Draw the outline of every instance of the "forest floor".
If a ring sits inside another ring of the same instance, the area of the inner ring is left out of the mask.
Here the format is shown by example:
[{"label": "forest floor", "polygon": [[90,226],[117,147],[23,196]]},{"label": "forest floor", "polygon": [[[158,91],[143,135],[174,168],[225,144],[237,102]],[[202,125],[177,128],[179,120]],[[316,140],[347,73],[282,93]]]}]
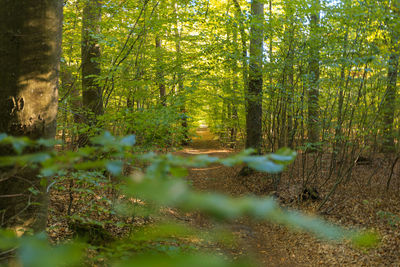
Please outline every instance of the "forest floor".
[{"label": "forest floor", "polygon": [[[384,192],[374,184],[383,184],[382,180],[386,181],[386,177],[382,177],[385,173],[374,171],[380,166],[356,166],[350,181],[340,187],[327,205],[332,206],[328,214],[322,217],[327,220],[345,227],[356,227],[362,229],[372,229],[380,234],[381,241],[378,247],[367,250],[357,249],[347,242],[335,243],[320,240],[307,233],[296,232],[285,227],[247,219],[224,223],[223,227],[234,235],[237,244],[231,247],[217,246],[213,249],[230,258],[245,256],[257,259],[259,266],[400,266],[400,221],[398,221],[400,213],[400,201],[399,190]],[[190,169],[189,177],[195,189],[202,191],[212,191],[237,196],[253,194],[266,196],[272,192],[272,182],[266,174],[255,173],[245,178],[238,176],[241,167],[230,168],[219,165],[214,165],[206,168],[194,168]],[[281,204],[289,208],[299,209],[310,215],[318,215],[317,208],[321,200],[292,201],[297,198],[300,180],[290,176],[296,175],[296,170],[291,169],[290,175],[282,175],[280,186],[278,190]],[[207,128],[201,128],[197,130],[198,137],[194,139],[190,147],[185,148],[176,154],[184,156],[206,154],[210,156],[225,157],[235,151],[222,148]],[[211,229],[216,224],[203,216],[194,213],[185,215],[185,220],[191,224],[204,230]],[[399,174],[397,169],[396,180],[391,183],[394,188],[398,187]],[[331,186],[327,183],[327,191]],[[323,195],[328,192],[319,192]],[[293,168],[297,168],[295,162]],[[365,185],[367,178],[369,183]]]},{"label": "forest floor", "polygon": [[[182,214],[178,213],[177,219],[206,232],[211,231],[215,227],[222,227],[236,237],[233,245],[207,243],[205,248],[231,259],[245,257],[257,260],[260,266],[400,266],[400,162],[395,166],[389,190],[384,189],[391,169],[391,160],[384,156],[375,158],[366,164],[355,166],[346,182],[342,182],[324,207],[325,213],[318,212],[317,208],[338,179],[334,176],[326,182],[329,158],[321,157],[321,169],[311,172],[313,166],[310,159],[300,154],[295,161],[282,175],[278,190],[274,193],[271,176],[261,173],[254,173],[246,177],[238,176],[241,166],[231,168],[215,164],[205,168],[190,168],[188,178],[195,190],[219,192],[233,196],[253,195],[266,196],[273,194],[280,195],[277,199],[283,207],[301,210],[306,214],[320,216],[333,223],[349,228],[369,229],[378,232],[381,240],[377,247],[367,250],[355,249],[349,242],[331,243],[315,238],[311,234],[296,232],[285,227],[246,218],[221,224],[217,224],[206,217],[195,212]],[[67,222],[66,215],[70,195],[67,183],[64,189],[52,190],[48,232],[52,242],[57,243],[71,238],[72,232]],[[202,154],[219,157],[225,157],[235,153],[235,150],[222,148],[219,143],[210,132],[208,128],[200,128],[191,145],[175,153],[184,156],[190,156]],[[298,200],[304,180],[304,173],[309,173],[312,184],[317,185],[321,199]],[[71,209],[72,213],[82,211],[82,206],[87,206],[87,201],[79,192],[73,194],[74,204]],[[108,223],[106,228],[116,236],[123,236],[124,232]],[[99,217],[98,221],[106,221],[111,219]],[[139,222],[131,220],[127,224],[136,224]]]}]

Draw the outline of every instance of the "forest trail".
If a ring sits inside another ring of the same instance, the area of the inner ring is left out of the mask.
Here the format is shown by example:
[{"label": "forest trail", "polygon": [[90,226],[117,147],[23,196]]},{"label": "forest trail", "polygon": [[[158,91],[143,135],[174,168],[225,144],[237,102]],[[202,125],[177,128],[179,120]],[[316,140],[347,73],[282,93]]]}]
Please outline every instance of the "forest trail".
[{"label": "forest trail", "polygon": [[[236,240],[236,244],[229,248],[223,246],[215,248],[231,258],[247,255],[251,258],[256,258],[261,266],[361,266],[368,266],[372,264],[366,254],[356,250],[345,244],[333,244],[318,240],[310,235],[292,231],[284,227],[270,224],[266,222],[259,222],[245,218],[223,224],[224,229],[232,233]],[[237,175],[241,167],[231,168],[219,165],[213,165],[206,168],[191,168],[189,174],[189,178],[196,189],[202,191],[211,191],[223,193],[234,196],[239,196],[251,193]],[[206,154],[210,156],[225,157],[235,151],[222,148],[207,127],[197,129],[197,137],[193,139],[192,145],[177,153],[183,156]],[[185,219],[191,224],[204,230],[211,229],[214,223],[199,214],[187,214]],[[257,179],[257,177],[246,177],[246,179]],[[268,195],[267,191],[261,195]]]}]

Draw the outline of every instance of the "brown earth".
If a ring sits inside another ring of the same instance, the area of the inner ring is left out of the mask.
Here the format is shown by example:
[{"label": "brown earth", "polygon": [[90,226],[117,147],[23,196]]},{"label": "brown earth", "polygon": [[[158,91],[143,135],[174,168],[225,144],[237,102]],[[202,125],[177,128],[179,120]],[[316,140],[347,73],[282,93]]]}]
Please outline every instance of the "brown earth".
[{"label": "brown earth", "polygon": [[[390,212],[395,215],[400,216],[399,179],[399,170],[394,176],[391,188],[398,189],[386,191],[382,190],[382,180],[386,181],[388,174],[382,170],[375,171],[377,167],[364,165],[354,167],[351,179],[339,187],[327,204],[328,215],[323,216],[327,220],[345,227],[356,227],[362,229],[373,229],[379,233],[381,241],[378,247],[367,250],[357,249],[347,242],[339,243],[331,243],[316,239],[311,234],[295,232],[284,227],[275,225],[265,222],[259,222],[248,219],[244,219],[224,224],[224,228],[233,233],[237,241],[237,245],[231,248],[217,247],[231,258],[247,255],[258,260],[260,266],[400,266],[400,221],[390,223],[389,218],[380,216],[376,213],[380,211]],[[272,190],[272,183],[266,174],[255,173],[245,178],[238,176],[241,167],[230,168],[218,165],[214,165],[206,168],[194,168],[190,170],[189,178],[195,188],[201,191],[214,191],[236,196],[251,194],[268,195]],[[282,203],[290,208],[299,209],[308,214],[315,215],[321,200],[313,201],[299,201],[297,197],[299,188],[302,183],[301,179],[294,177],[298,172],[301,156],[283,175],[278,192]],[[225,157],[235,152],[231,150],[220,148],[218,143],[206,127],[196,131],[199,137],[193,140],[192,145],[177,153],[185,156],[203,154],[220,157]],[[204,229],[209,229],[216,224],[197,214],[186,214],[186,218],[191,224]],[[326,195],[334,181],[326,183],[326,191],[319,192],[322,196]],[[324,171],[321,175],[327,175]]]},{"label": "brown earth", "polygon": [[[400,162],[395,166],[389,191],[385,190],[386,182],[390,173],[392,161],[385,157],[378,157],[369,164],[355,166],[347,182],[342,182],[335,193],[326,204],[324,216],[317,212],[317,207],[335,183],[335,179],[324,181],[327,174],[326,167],[316,171],[312,178],[312,182],[317,185],[321,199],[314,201],[310,200],[300,201],[298,197],[304,178],[303,174],[314,168],[309,158],[299,155],[296,160],[282,175],[280,186],[277,192],[273,192],[272,180],[267,174],[255,173],[245,178],[238,176],[241,166],[230,168],[218,165],[213,165],[206,168],[191,168],[188,177],[196,190],[218,192],[234,196],[239,196],[251,194],[265,196],[274,193],[284,207],[299,209],[307,214],[321,216],[328,221],[350,228],[371,229],[379,233],[381,241],[378,247],[367,250],[360,250],[347,243],[330,243],[314,238],[311,234],[295,232],[284,227],[245,218],[233,222],[218,224],[197,213],[178,215],[179,219],[208,232],[214,227],[223,227],[237,238],[234,246],[210,244],[208,249],[232,259],[244,256],[258,260],[259,266],[400,266],[400,219],[396,221],[400,216]],[[65,218],[69,200],[68,182],[65,189],[52,190],[48,232],[52,242],[56,243],[71,238],[72,233]],[[225,157],[236,152],[230,149],[221,148],[218,142],[206,127],[198,130],[198,138],[194,139],[191,145],[176,153],[185,156],[204,154],[220,157]],[[81,206],[87,205],[87,201],[81,200],[79,194],[74,193],[73,213],[81,211]],[[108,224],[107,229],[116,236],[124,236],[124,232]],[[380,216],[379,211],[388,212],[394,216]],[[112,220],[108,217],[97,217],[99,221]],[[322,167],[329,159],[322,157]],[[137,224],[137,220],[127,223]]]}]

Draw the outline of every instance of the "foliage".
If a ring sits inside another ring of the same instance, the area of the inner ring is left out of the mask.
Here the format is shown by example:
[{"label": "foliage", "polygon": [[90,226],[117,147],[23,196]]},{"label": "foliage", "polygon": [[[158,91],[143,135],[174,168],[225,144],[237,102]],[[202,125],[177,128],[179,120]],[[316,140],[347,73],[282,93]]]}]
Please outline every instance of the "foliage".
[{"label": "foliage", "polygon": [[[234,198],[219,194],[194,192],[184,179],[187,167],[203,167],[217,163],[229,166],[245,163],[257,170],[267,172],[275,172],[280,171],[294,160],[296,154],[290,150],[283,149],[275,153],[262,156],[251,156],[253,150],[246,150],[234,156],[222,159],[201,155],[188,158],[184,158],[170,154],[158,155],[154,153],[136,154],[131,152],[136,140],[135,136],[115,137],[107,132],[91,139],[92,146],[82,148],[77,151],[49,151],[41,153],[25,154],[11,157],[6,161],[0,161],[5,165],[14,165],[37,164],[41,166],[42,179],[48,189],[64,180],[59,174],[69,169],[78,174],[73,181],[80,182],[85,171],[87,182],[92,183],[99,182],[90,174],[95,170],[106,170],[114,176],[123,191],[124,202],[117,202],[117,209],[121,213],[134,209],[132,205],[127,205],[130,199],[140,199],[153,216],[162,216],[161,208],[166,206],[188,211],[200,211],[218,220],[232,220],[246,215],[259,220],[266,220],[313,233],[319,237],[330,240],[352,239],[359,246],[369,246],[376,243],[375,236],[359,234],[357,231],[344,229],[313,217],[303,215],[297,212],[283,209],[278,206],[273,198],[263,198],[249,197]],[[197,266],[204,266],[204,260],[198,261],[203,255],[192,248],[176,247],[177,253],[171,253],[172,245],[166,245],[165,249],[159,246],[161,240],[176,239],[196,235],[195,231],[182,225],[160,224],[152,231],[136,231],[123,242],[105,245],[107,253],[99,254],[115,260],[113,253],[124,255],[123,260],[113,263],[123,266],[135,263],[147,266],[158,266],[161,262],[166,266],[186,266],[190,264]],[[81,252],[82,244],[59,245],[55,247],[49,246],[42,235],[17,238],[11,232],[3,231],[1,235],[1,249],[18,248],[19,260],[23,263],[29,262],[28,266],[57,266],[67,260],[71,264],[77,261]],[[53,145],[52,141],[32,141],[25,138],[17,138],[3,135],[0,144],[17,144],[15,150],[21,152],[20,148],[38,145]],[[207,256],[207,266],[240,266],[213,256]],[[139,162],[145,163],[145,170],[138,170],[131,173],[124,173],[124,166],[134,166]],[[55,177],[50,184],[50,177]],[[54,253],[46,253],[49,249]]]}]

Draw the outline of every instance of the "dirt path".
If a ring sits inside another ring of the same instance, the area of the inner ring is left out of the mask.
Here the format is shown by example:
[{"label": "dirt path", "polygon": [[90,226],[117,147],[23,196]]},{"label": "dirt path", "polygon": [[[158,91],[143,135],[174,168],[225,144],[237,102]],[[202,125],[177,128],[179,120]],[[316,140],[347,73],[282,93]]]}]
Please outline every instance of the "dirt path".
[{"label": "dirt path", "polygon": [[[282,227],[263,222],[257,222],[247,219],[243,219],[228,223],[223,226],[233,233],[238,242],[237,246],[229,250],[228,253],[231,257],[236,257],[240,255],[248,255],[253,258],[257,259],[261,266],[373,266],[386,265],[382,262],[376,262],[370,254],[352,248],[348,245],[344,244],[331,244],[318,240],[307,234],[294,232]],[[236,196],[249,194],[249,188],[243,185],[244,184],[237,175],[239,168],[230,168],[218,165],[214,165],[206,168],[194,168],[190,170],[189,178],[192,182],[194,187],[201,191],[212,191],[219,192]],[[230,150],[220,148],[207,128],[202,128],[196,133],[200,136],[194,140],[191,146],[184,149],[178,154],[185,155],[189,155],[206,154],[212,156],[225,157],[234,152]],[[188,219],[193,225],[206,228],[214,224],[206,219],[199,216],[189,216]],[[261,174],[257,174],[252,177],[245,178],[257,182],[266,177],[256,177]],[[268,180],[261,187],[268,189]],[[263,192],[264,196],[269,192]]]}]

